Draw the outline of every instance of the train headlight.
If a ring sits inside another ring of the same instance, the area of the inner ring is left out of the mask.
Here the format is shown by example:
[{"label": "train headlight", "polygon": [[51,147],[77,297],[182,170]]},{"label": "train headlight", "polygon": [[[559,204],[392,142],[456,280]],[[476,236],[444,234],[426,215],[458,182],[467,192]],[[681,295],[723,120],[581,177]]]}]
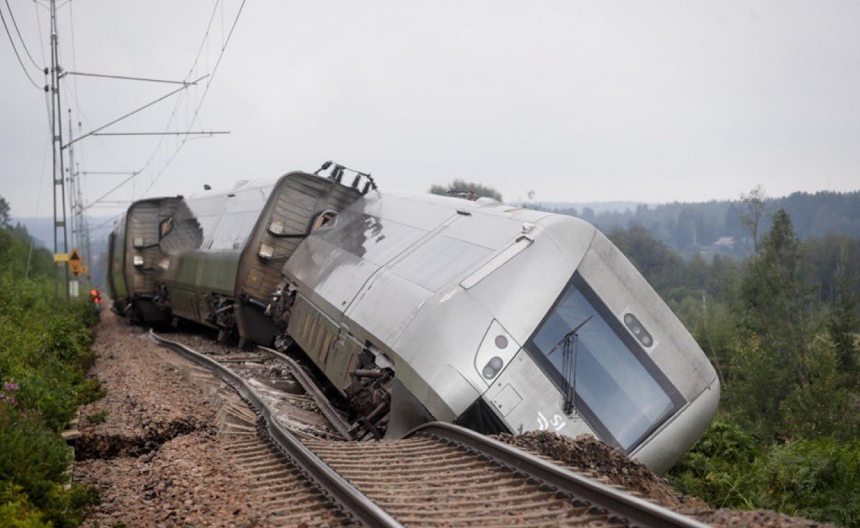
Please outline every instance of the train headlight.
[{"label": "train headlight", "polygon": [[642,345],[643,347],[648,348],[654,345],[654,339],[637,318],[632,313],[628,313],[623,316],[623,320],[625,324],[630,331]]},{"label": "train headlight", "polygon": [[493,356],[490,360],[484,367],[482,370],[482,374],[484,378],[489,379],[493,379],[500,371],[504,364],[502,359],[498,356]]},{"label": "train headlight", "polygon": [[259,250],[258,254],[261,258],[266,259],[272,259],[274,255],[275,248],[267,243],[262,243]]},{"label": "train headlight", "polygon": [[144,264],[144,260],[143,256],[139,255],[134,255],[133,260],[133,265],[136,267],[142,267]]}]

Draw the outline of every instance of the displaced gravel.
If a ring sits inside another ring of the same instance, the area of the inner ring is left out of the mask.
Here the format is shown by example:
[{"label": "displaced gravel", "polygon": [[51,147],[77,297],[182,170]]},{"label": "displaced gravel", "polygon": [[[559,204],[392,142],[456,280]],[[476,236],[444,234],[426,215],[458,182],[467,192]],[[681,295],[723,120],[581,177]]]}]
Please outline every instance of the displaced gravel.
[{"label": "displaced gravel", "polygon": [[609,446],[590,435],[581,435],[575,439],[548,432],[529,432],[516,436],[505,434],[497,436],[498,440],[537,455],[552,459],[571,469],[615,486],[623,488],[660,505],[674,509],[678,509],[686,505],[698,508],[707,508],[707,504],[699,499],[684,496],[673,489],[669,483],[655,474],[641,463],[631,460],[622,452]]},{"label": "displaced gravel", "polygon": [[76,443],[75,481],[95,485],[101,489],[102,504],[94,509],[85,525],[90,527],[119,525],[140,526],[270,526],[260,505],[261,493],[239,475],[233,458],[213,428],[215,412],[208,400],[196,387],[188,383],[176,369],[162,359],[163,350],[149,340],[140,328],[131,327],[113,313],[105,311],[97,328],[94,346],[98,361],[92,371],[108,394],[104,398],[83,408],[80,424],[82,436]]},{"label": "displaced gravel", "polygon": [[631,460],[621,451],[609,446],[589,435],[582,435],[574,439],[549,432],[529,432],[518,436],[504,434],[497,436],[498,440],[539,456],[551,459],[569,468],[606,483],[629,491],[640,497],[694,518],[701,522],[715,527],[738,528],[836,528],[832,525],[768,511],[741,511],[726,509],[713,510],[701,499],[683,495],[641,463]]},{"label": "displaced gravel", "polygon": [[726,509],[718,510],[693,510],[681,511],[685,514],[690,516],[703,523],[717,527],[738,528],[838,528],[834,525],[785,515],[770,511],[739,511]]}]

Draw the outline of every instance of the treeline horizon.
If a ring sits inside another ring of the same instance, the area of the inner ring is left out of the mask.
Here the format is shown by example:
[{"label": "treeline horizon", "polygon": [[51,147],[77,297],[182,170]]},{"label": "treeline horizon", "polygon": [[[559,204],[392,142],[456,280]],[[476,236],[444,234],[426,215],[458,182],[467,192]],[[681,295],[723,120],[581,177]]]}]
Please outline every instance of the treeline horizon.
[{"label": "treeline horizon", "polygon": [[853,528],[860,527],[860,329],[860,237],[831,233],[799,239],[790,214],[784,209],[767,212],[768,202],[748,195],[742,222],[755,249],[747,258],[715,254],[710,260],[698,253],[686,259],[640,224],[611,230],[607,233],[685,324],[718,371],[723,389],[718,415],[704,437],[671,470],[667,479],[683,492],[700,497],[716,508],[769,509]]},{"label": "treeline horizon", "polygon": [[[540,204],[526,206],[577,217],[589,222],[605,233],[637,226],[646,228],[657,239],[686,258],[699,254],[707,256],[716,255],[749,256],[755,252],[754,242],[743,220],[748,213],[748,203],[741,197],[736,200],[714,200],[706,202],[675,202],[656,205],[643,204],[621,211],[608,211],[596,212],[592,207],[551,207]],[[796,236],[802,241],[814,237],[824,237],[830,233],[860,238],[860,191],[845,192],[821,191],[814,193],[796,192],[784,197],[766,197],[763,189],[759,188],[763,200],[764,214],[758,231],[763,234],[773,226],[769,215],[781,209],[790,215]]]}]

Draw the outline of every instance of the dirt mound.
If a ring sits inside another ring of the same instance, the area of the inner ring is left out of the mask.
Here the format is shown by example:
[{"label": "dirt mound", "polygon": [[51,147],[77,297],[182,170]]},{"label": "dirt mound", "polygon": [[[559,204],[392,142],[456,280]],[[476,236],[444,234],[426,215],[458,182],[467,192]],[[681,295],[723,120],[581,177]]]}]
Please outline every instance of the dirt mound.
[{"label": "dirt mound", "polygon": [[503,434],[495,437],[500,441],[540,456],[552,459],[562,465],[587,476],[624,489],[641,497],[715,527],[728,528],[836,528],[831,525],[769,511],[741,511],[726,509],[713,510],[701,499],[686,496],[677,492],[667,482],[641,463],[631,460],[621,451],[607,445],[590,435],[582,435],[574,439],[549,432],[530,432],[517,436]]},{"label": "dirt mound", "polygon": [[680,512],[694,518],[698,521],[716,527],[735,528],[837,528],[833,525],[786,515],[770,511],[741,511],[726,509],[718,510],[684,510]]},{"label": "dirt mound", "polygon": [[575,439],[550,432],[529,432],[518,436],[503,434],[495,438],[501,441],[537,455],[553,459],[563,465],[585,475],[625,489],[655,503],[674,509],[679,509],[683,507],[704,509],[708,506],[699,499],[687,497],[675,491],[668,483],[642,464],[628,458],[623,452],[604,443],[589,435],[581,435]]}]

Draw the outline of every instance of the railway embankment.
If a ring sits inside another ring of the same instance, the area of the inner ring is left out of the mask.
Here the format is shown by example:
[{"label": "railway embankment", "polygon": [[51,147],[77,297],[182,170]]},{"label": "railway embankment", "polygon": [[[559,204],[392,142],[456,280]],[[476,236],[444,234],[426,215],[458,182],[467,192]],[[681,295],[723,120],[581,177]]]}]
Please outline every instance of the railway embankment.
[{"label": "railway embankment", "polygon": [[175,365],[164,360],[165,351],[148,340],[141,329],[131,327],[112,313],[104,312],[97,328],[93,348],[97,358],[92,374],[99,379],[106,393],[104,398],[83,408],[74,475],[75,482],[96,485],[101,491],[101,504],[93,509],[85,526],[267,526],[261,495],[241,472],[226,440],[218,435],[214,424],[217,411],[204,393],[185,379]]},{"label": "railway embankment", "polygon": [[[103,501],[87,518],[87,526],[335,526],[342,520],[302,480],[260,442],[255,425],[256,416],[245,407],[225,434],[224,408],[244,403],[205,370],[154,344],[141,329],[130,327],[112,313],[103,313],[94,345],[97,361],[91,373],[99,379],[107,396],[83,408],[75,480],[99,487]],[[488,526],[517,519],[506,513],[516,501],[510,496],[501,502],[496,500],[507,476],[495,466],[486,470],[485,479],[476,473],[487,462],[473,461],[468,454],[434,454],[442,445],[430,440],[403,441],[404,454],[398,454],[396,442],[385,446],[363,443],[348,450],[345,442],[331,442],[321,438],[305,440],[306,444],[407,526],[435,526],[447,519],[454,525],[468,525],[468,518],[487,517]],[[711,509],[700,500],[679,495],[666,481],[593,438],[570,439],[547,433],[529,433],[515,437],[502,435],[499,440],[707,524],[723,527],[813,528],[822,524],[769,512],[747,512]],[[184,336],[184,340],[229,363],[233,369],[262,368],[257,362],[243,363],[240,358],[253,359],[254,354],[230,350],[201,337]],[[510,484],[524,502],[517,515],[532,523],[554,516],[539,514],[526,499],[529,484]],[[441,456],[447,460],[439,483],[429,482],[433,459]],[[213,394],[232,393],[235,403],[213,403]],[[457,489],[439,510],[439,494],[451,486]],[[551,515],[557,498],[547,493],[542,507]],[[481,508],[492,506],[500,514],[488,517]],[[487,487],[474,488],[472,480],[487,481]],[[409,467],[414,477],[394,473]],[[426,453],[414,451],[425,444],[431,446]],[[458,474],[456,460],[467,471]],[[603,525],[596,517],[587,522]]]}]

